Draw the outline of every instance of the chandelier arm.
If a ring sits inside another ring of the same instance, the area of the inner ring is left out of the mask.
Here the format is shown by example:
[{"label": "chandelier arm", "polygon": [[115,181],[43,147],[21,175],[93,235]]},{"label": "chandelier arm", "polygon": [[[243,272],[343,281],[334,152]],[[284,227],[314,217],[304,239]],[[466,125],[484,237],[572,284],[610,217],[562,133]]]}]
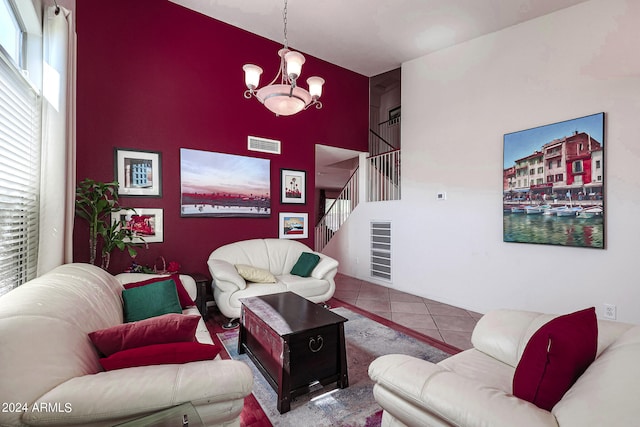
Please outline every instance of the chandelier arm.
[{"label": "chandelier arm", "polygon": [[323,107],[322,102],[321,102],[316,99],[317,100],[313,100],[307,104],[305,106],[303,109],[306,110],[310,107],[315,105],[316,109],[320,109]]}]

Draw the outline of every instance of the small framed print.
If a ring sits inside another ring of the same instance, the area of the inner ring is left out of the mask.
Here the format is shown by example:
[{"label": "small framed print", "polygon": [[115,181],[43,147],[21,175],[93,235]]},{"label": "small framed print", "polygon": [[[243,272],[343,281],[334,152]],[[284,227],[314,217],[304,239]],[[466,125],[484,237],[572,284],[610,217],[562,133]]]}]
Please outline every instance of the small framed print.
[{"label": "small framed print", "polygon": [[306,204],[306,172],[301,170],[281,169],[281,204]]},{"label": "small framed print", "polygon": [[308,213],[279,213],[279,237],[285,239],[303,239],[308,238]]},{"label": "small framed print", "polygon": [[115,148],[115,179],[119,182],[118,191],[120,197],[162,197],[161,184],[161,154],[160,152]]},{"label": "small framed print", "polygon": [[125,228],[132,230],[132,242],[137,243],[158,243],[163,242],[163,209],[134,208],[115,212],[112,216],[112,222],[122,221]]}]

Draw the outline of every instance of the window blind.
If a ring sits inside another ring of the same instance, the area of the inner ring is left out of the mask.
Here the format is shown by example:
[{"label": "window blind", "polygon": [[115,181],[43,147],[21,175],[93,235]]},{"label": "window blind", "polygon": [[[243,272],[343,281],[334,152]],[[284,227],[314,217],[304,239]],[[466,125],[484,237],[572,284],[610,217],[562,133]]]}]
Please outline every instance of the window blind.
[{"label": "window blind", "polygon": [[14,67],[10,65],[4,55],[0,54],[0,296],[36,276],[37,265],[39,208],[40,134],[40,100],[37,93]]}]

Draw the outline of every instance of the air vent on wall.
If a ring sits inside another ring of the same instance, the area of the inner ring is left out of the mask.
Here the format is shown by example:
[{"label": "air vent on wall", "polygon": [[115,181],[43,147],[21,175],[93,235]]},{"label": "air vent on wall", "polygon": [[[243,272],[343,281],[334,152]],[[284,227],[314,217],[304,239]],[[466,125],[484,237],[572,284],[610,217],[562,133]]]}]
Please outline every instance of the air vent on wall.
[{"label": "air vent on wall", "polygon": [[370,273],[372,277],[391,281],[391,222],[371,222],[371,269]]},{"label": "air vent on wall", "polygon": [[277,140],[273,140],[269,139],[252,136],[248,136],[248,150],[276,154],[281,154],[281,142]]}]

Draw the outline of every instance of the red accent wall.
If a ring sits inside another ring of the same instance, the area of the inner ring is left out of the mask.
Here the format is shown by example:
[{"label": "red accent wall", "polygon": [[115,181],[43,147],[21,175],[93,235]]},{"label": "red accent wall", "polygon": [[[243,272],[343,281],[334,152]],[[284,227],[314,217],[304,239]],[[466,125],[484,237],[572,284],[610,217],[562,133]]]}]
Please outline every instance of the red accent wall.
[{"label": "red accent wall", "polygon": [[[314,190],[315,144],[321,144],[363,151],[367,150],[368,118],[368,78],[308,55],[303,69],[302,82],[310,75],[321,75],[326,81],[322,98],[324,109],[313,109],[288,117],[276,117],[255,100],[247,100],[242,96],[245,89],[242,64],[255,63],[264,68],[261,84],[267,84],[276,73],[279,63],[277,52],[281,45],[166,1],[150,0],[113,0],[107,4],[85,1],[77,3],[78,67],[77,78],[77,181],[87,177],[102,181],[114,180],[114,147],[160,151],[162,155],[162,198],[124,197],[120,200],[124,206],[143,208],[162,208],[164,215],[164,241],[139,250],[138,261],[151,266],[159,256],[181,263],[185,272],[207,272],[206,261],[211,251],[224,244],[244,239],[278,237],[278,212],[307,212],[311,221],[316,217]],[[268,219],[236,218],[180,218],[180,147],[265,158],[271,159],[272,214]],[[280,168],[307,170],[307,205],[280,205]],[[88,262],[88,225],[77,217],[74,232],[74,259],[80,262]],[[247,135],[281,140],[282,155],[273,155],[247,151]],[[114,251],[110,271],[116,274],[131,264],[131,258],[125,253]],[[312,226],[309,238],[301,241],[313,247]],[[295,44],[295,34],[288,36]]]}]

